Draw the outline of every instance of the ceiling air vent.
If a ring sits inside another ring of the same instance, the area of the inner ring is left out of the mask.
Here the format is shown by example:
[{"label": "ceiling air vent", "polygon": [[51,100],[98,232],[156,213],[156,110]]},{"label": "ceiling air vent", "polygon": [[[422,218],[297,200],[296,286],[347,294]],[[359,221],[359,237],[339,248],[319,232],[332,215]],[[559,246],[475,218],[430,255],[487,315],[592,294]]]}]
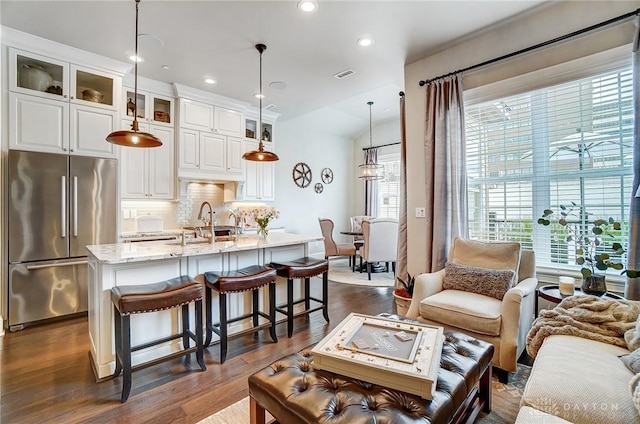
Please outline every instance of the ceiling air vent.
[{"label": "ceiling air vent", "polygon": [[265,106],[264,109],[269,111],[274,109],[278,106],[274,104],[269,104]]},{"label": "ceiling air vent", "polygon": [[351,69],[347,69],[333,75],[334,78],[338,79],[342,79],[352,75],[356,72]]}]

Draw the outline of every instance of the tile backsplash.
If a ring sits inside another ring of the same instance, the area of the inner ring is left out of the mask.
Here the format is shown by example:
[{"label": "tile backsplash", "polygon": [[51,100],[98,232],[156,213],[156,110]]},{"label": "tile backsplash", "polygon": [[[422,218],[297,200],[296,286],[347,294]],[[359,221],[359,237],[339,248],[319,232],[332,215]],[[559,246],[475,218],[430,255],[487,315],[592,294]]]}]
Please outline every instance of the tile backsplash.
[{"label": "tile backsplash", "polygon": [[177,229],[185,225],[201,225],[203,222],[196,220],[202,202],[207,201],[212,205],[214,213],[214,220],[225,225],[229,223],[228,213],[229,207],[223,204],[224,188],[222,184],[190,182],[187,191],[187,195],[177,201],[122,200],[121,205],[121,232],[137,232],[136,218],[145,215],[160,216],[163,220],[163,229],[168,230]]}]

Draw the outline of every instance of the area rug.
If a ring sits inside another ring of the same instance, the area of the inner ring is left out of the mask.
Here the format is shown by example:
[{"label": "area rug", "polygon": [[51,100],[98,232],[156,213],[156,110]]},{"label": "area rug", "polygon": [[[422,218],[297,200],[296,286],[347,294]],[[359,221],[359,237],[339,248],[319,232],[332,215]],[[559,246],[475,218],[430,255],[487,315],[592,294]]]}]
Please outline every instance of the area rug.
[{"label": "area rug", "polygon": [[333,282],[356,285],[378,287],[390,287],[394,286],[394,276],[393,272],[379,273],[371,273],[371,280],[368,280],[367,272],[352,272],[348,259],[329,260],[329,274],[328,279]]},{"label": "area rug", "polygon": [[[510,424],[514,422],[517,414],[524,387],[531,371],[531,367],[526,365],[518,364],[516,372],[510,375],[508,384],[500,383],[494,375],[492,382],[492,412],[488,414],[481,414],[476,423],[481,424]],[[198,424],[249,424],[249,397],[245,398],[214,414],[199,422]],[[273,417],[268,416],[267,422]]]}]

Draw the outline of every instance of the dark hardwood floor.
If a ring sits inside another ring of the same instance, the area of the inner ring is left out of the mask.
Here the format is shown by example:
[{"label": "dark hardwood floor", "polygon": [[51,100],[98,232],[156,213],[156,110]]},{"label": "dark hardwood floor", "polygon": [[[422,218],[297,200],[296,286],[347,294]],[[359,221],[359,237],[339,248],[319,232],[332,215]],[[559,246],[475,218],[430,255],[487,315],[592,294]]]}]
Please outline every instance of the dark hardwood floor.
[{"label": "dark hardwood floor", "polygon": [[329,293],[330,325],[325,322],[319,310],[308,317],[296,317],[294,335],[287,339],[285,322],[277,325],[278,344],[271,342],[267,331],[230,340],[227,359],[223,366],[219,364],[217,344],[205,350],[206,372],[200,371],[193,354],[189,363],[183,357],[133,373],[133,386],[128,402],[120,404],[121,378],[96,383],[90,364],[87,318],[79,318],[33,327],[14,333],[7,332],[0,340],[0,369],[1,423],[137,423],[195,423],[248,395],[247,377],[283,356],[317,343],[350,313],[355,312],[374,315],[383,312],[396,312],[391,289],[355,286],[330,282]]}]

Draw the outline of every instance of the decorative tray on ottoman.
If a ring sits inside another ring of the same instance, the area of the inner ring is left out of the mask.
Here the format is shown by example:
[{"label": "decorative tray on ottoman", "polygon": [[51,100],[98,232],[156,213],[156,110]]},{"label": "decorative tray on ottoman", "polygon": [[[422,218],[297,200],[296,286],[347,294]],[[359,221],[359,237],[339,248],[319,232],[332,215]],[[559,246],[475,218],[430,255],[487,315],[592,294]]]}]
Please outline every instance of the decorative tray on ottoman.
[{"label": "decorative tray on ottoman", "polygon": [[426,399],[431,399],[435,390],[443,343],[443,328],[409,321],[401,321],[352,313],[311,350],[314,355],[314,368],[321,369],[391,388],[418,395]]}]

